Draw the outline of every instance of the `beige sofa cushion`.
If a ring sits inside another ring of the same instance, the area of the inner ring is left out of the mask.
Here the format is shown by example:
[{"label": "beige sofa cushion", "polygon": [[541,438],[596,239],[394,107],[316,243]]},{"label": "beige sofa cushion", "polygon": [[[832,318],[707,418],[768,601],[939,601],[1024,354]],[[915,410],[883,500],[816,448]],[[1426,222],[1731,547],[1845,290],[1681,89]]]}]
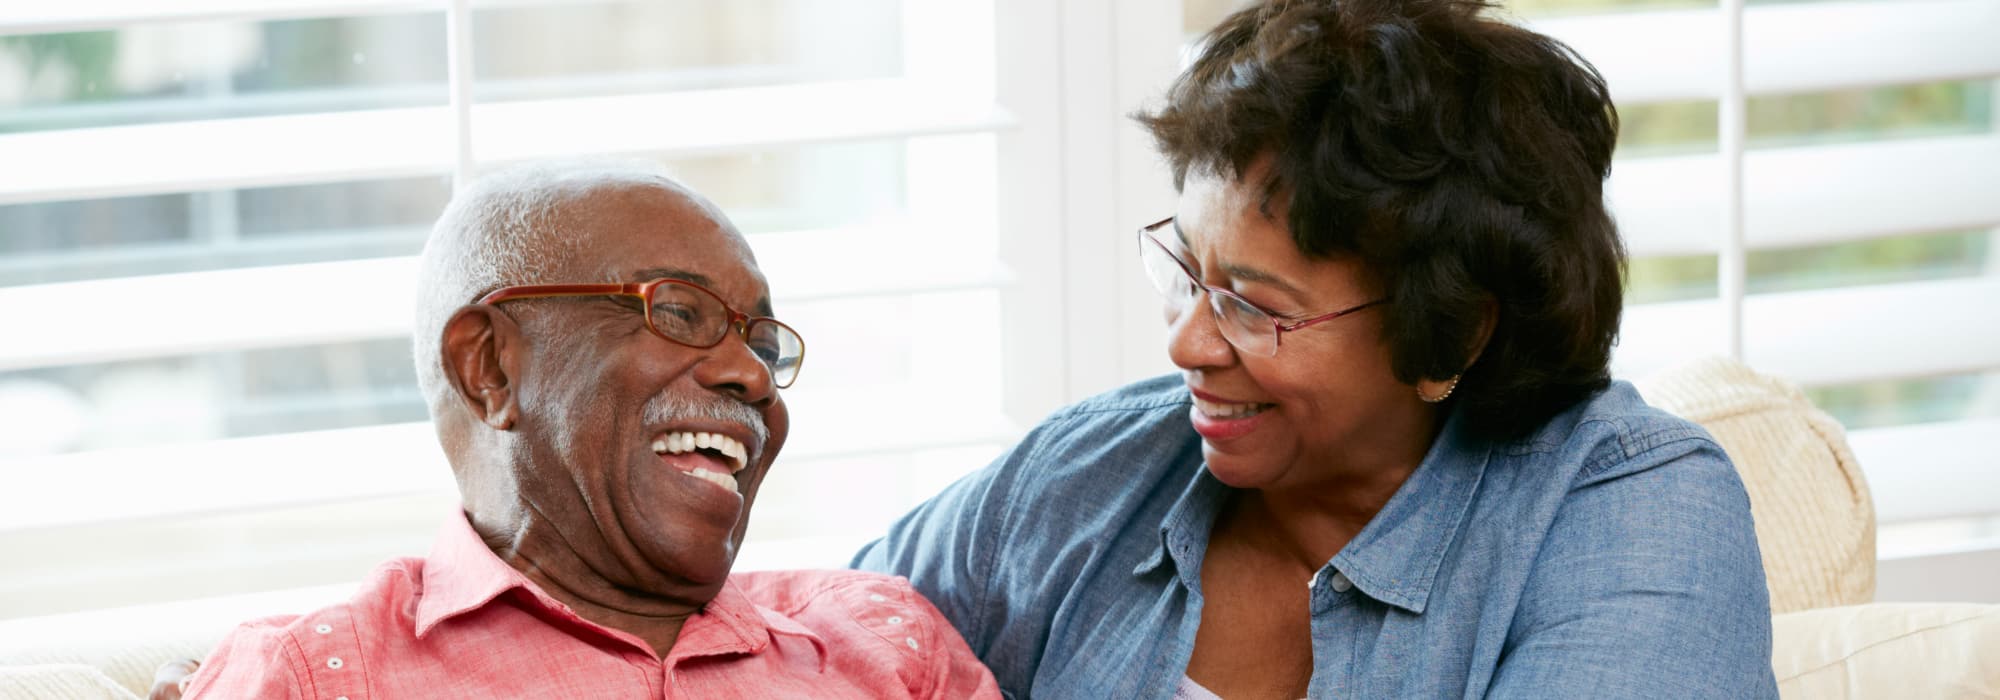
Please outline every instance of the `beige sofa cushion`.
[{"label": "beige sofa cushion", "polygon": [[0,698],[34,698],[38,700],[136,700],[139,696],[120,686],[95,668],[81,664],[43,664],[20,666],[0,666]]},{"label": "beige sofa cushion", "polygon": [[[311,610],[349,596],[353,584],[338,585],[240,595],[0,621],[0,666],[27,682],[41,683],[56,678],[67,681],[76,680],[74,674],[59,667],[70,666],[95,669],[99,676],[135,697],[146,697],[159,666],[179,659],[204,659],[219,641],[241,621],[286,612]],[[0,699],[45,697],[41,694],[0,691]],[[106,697],[101,695],[56,695],[56,697]]]},{"label": "beige sofa cushion", "polygon": [[[107,638],[85,643],[74,642],[0,655],[0,669],[60,669],[68,667],[89,669],[106,683],[127,692],[128,696],[143,697],[148,693],[156,672],[163,663],[178,659],[202,659],[234,624],[226,621],[214,621],[192,625],[193,629],[140,630],[124,629],[118,631],[139,637]],[[0,691],[0,698],[46,697],[40,694],[18,695]],[[101,695],[64,695],[63,697],[105,697]]]},{"label": "beige sofa cushion", "polygon": [[1773,614],[1872,602],[1875,586],[1875,516],[1867,485],[1838,422],[1812,405],[1796,385],[1757,373],[1733,360],[1709,357],[1669,369],[1635,383],[1649,403],[1702,425],[1712,434],[1735,463],[1748,492],[1769,586]]},{"label": "beige sofa cushion", "polygon": [[1846,698],[2000,698],[2000,605],[1931,603],[1913,604],[1882,603],[1789,613],[1774,617],[1774,668],[1782,697],[1838,700]]}]

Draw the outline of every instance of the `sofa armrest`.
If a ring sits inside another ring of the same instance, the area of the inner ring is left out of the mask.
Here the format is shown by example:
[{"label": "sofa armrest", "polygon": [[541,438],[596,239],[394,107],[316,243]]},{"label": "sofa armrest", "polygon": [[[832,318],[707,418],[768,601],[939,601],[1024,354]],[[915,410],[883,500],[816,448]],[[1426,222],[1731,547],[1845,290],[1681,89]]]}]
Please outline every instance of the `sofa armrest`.
[{"label": "sofa armrest", "polygon": [[[74,666],[89,667],[136,697],[146,697],[159,666],[178,659],[203,659],[236,624],[269,615],[310,611],[350,596],[354,584],[314,587],[0,621],[0,669],[32,669],[43,673],[20,672],[23,679],[76,681]],[[40,697],[44,695],[0,693],[0,697]],[[108,697],[100,694],[58,695],[58,697]]]},{"label": "sofa armrest", "polygon": [[1938,698],[2000,698],[2000,605],[1953,603],[1876,603],[1796,612],[1773,616],[1773,665],[1782,697],[1823,699],[1905,697]]},{"label": "sofa armrest", "polygon": [[116,683],[97,669],[83,664],[39,664],[35,665],[0,665],[0,698],[35,698],[45,700],[138,700],[139,696]]}]

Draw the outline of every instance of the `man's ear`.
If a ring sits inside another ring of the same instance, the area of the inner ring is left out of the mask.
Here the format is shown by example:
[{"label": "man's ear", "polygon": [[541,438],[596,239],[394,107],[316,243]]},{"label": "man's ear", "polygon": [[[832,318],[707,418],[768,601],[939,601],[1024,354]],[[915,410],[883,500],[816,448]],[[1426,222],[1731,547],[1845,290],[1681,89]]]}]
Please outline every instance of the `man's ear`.
[{"label": "man's ear", "polygon": [[441,339],[441,358],[445,375],[465,409],[480,421],[497,430],[510,430],[518,418],[517,389],[522,345],[518,327],[511,318],[492,305],[470,305],[460,309],[446,322]]}]

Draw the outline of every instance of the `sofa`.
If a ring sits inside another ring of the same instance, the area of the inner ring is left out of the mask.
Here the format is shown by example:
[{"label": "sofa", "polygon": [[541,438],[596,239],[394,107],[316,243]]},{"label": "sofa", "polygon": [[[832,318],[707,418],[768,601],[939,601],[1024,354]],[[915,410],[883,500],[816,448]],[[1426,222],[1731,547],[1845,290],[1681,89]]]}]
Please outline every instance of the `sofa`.
[{"label": "sofa", "polygon": [[1866,481],[1838,421],[1813,406],[1799,387],[1723,358],[1706,358],[1660,372],[1635,383],[1649,403],[1703,425],[1730,455],[1748,491],[1771,596],[1774,641],[1773,665],[1782,698],[2000,698],[2000,606],[1962,603],[1872,603],[1875,591],[1875,516]]},{"label": "sofa", "polygon": [[[1774,637],[1773,664],[1781,695],[1787,698],[2000,698],[2000,605],[1949,603],[1904,604],[1872,603],[1875,577],[1874,512],[1867,485],[1839,425],[1790,384],[1725,359],[1709,358],[1670,369],[1637,383],[1649,402],[1704,425],[1732,457],[1748,490],[1771,593]],[[0,698],[144,698],[157,668],[168,660],[203,656],[236,621],[269,614],[308,609],[343,598],[344,587],[335,586],[48,618],[0,621]]]}]

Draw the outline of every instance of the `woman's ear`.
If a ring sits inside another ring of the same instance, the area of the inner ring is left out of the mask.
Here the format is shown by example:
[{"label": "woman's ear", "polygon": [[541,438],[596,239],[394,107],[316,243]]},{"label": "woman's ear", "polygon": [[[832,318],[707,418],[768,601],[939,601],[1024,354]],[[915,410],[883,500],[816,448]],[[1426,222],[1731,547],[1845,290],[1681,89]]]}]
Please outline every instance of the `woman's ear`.
[{"label": "woman's ear", "polygon": [[1415,384],[1417,397],[1427,403],[1438,403],[1450,397],[1459,385],[1465,371],[1478,361],[1489,341],[1497,324],[1498,304],[1491,296],[1486,296],[1481,305],[1479,323],[1463,357],[1462,362],[1450,377],[1433,379],[1429,378],[1421,379]]},{"label": "woman's ear", "polygon": [[1497,301],[1490,294],[1483,299],[1480,322],[1469,346],[1463,368],[1468,368],[1477,361],[1490,341],[1496,325],[1499,311]]},{"label": "woman's ear", "polygon": [[445,376],[463,407],[478,420],[497,430],[510,430],[518,418],[519,410],[515,393],[522,346],[518,327],[511,318],[492,305],[468,305],[458,310],[446,323],[441,338],[441,360]]}]

